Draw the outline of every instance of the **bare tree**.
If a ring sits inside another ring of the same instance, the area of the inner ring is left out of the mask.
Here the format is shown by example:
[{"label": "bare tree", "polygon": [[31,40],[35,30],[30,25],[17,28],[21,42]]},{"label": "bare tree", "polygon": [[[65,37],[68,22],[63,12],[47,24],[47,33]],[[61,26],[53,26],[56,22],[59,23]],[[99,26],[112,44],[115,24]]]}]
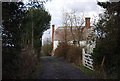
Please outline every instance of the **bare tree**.
[{"label": "bare tree", "polygon": [[82,39],[83,30],[84,18],[84,14],[80,15],[77,15],[76,12],[74,12],[73,17],[73,21],[75,28],[76,39],[78,42],[79,47],[80,46],[80,42]]},{"label": "bare tree", "polygon": [[[82,32],[83,26],[82,25],[84,24],[84,20],[83,17],[84,19],[84,14],[80,15],[81,14],[76,14],[78,13],[74,10],[75,11],[67,12],[63,12],[63,24],[65,31],[66,34],[64,35],[67,35],[67,32],[69,29],[72,36],[73,41],[78,41],[79,47],[80,46],[80,42],[79,41],[83,39],[82,38],[81,35],[82,37]],[[67,36],[66,37],[67,39]],[[74,42],[74,44],[75,44],[75,43]]]},{"label": "bare tree", "polygon": [[68,23],[69,17],[67,12],[63,11],[63,18],[62,22],[64,29],[64,33],[62,32],[61,34],[63,35],[61,35],[65,42],[66,44],[68,42],[67,37],[68,33],[67,35],[67,29],[69,25]]}]

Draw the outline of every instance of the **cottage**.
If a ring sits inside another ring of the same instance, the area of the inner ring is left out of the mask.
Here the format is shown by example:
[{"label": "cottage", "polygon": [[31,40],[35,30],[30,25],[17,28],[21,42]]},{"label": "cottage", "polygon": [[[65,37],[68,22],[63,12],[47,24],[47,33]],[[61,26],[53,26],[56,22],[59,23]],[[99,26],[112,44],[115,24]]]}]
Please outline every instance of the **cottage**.
[{"label": "cottage", "polygon": [[[70,30],[70,27],[58,27],[55,31],[54,29],[54,25],[52,25],[52,37],[53,49],[53,53],[57,47],[60,41],[61,42],[66,41],[71,44],[76,44],[77,46],[79,41],[80,42],[80,46],[83,47],[85,47],[87,42],[91,42],[88,40],[91,39],[91,36],[93,32],[94,27],[92,26],[90,26],[90,18],[85,18],[86,22],[85,20],[86,23],[85,26],[80,26],[81,29],[79,30],[82,32],[78,32],[77,27],[75,26],[72,27],[73,35],[72,34]],[[54,56],[54,53],[53,54]]]},{"label": "cottage", "polygon": [[[79,43],[81,48],[82,46],[83,60],[83,65],[87,66],[88,68],[92,69],[90,68],[94,68],[90,65],[89,64],[90,67],[89,68],[88,65],[86,65],[91,63],[92,65],[92,61],[94,60],[90,59],[90,55],[91,56],[90,54],[94,51],[93,50],[95,47],[95,37],[94,33],[93,29],[94,31],[94,26],[90,26],[90,18],[85,18],[85,26],[79,26],[80,30],[76,29],[79,28],[76,26],[72,26],[72,34],[71,31],[71,27],[67,26],[69,27],[62,27],[64,26],[58,27],[55,31],[54,28],[56,26],[52,25],[52,41],[53,49],[52,56],[54,56],[54,52],[60,42],[64,42],[67,41],[67,43],[72,44],[78,45],[79,47]],[[90,63],[88,63],[88,59],[89,57],[89,60],[91,60]],[[86,58],[86,56],[85,58],[86,54],[88,58]],[[93,40],[94,38],[94,42]]]}]

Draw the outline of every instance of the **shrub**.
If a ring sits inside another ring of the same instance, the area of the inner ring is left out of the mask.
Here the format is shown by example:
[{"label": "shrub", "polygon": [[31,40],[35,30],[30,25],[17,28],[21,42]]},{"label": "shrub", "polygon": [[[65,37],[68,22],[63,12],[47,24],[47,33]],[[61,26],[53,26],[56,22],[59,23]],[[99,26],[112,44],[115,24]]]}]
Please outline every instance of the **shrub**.
[{"label": "shrub", "polygon": [[71,45],[69,48],[69,49],[67,53],[67,58],[68,62],[73,63],[77,65],[81,65],[82,63],[82,50],[80,49],[81,48],[74,45]]},{"label": "shrub", "polygon": [[19,56],[20,54],[19,49],[12,47],[2,47],[2,68],[3,66],[2,71],[2,78],[5,79],[13,79],[17,78],[18,64],[19,66],[18,62]]},{"label": "shrub", "polygon": [[69,61],[67,62],[73,63],[77,65],[81,65],[82,63],[82,52],[81,48],[74,45],[69,45],[66,43],[63,42],[59,44],[55,51],[55,56],[59,57],[63,57],[63,59]]},{"label": "shrub", "polygon": [[69,45],[66,43],[63,42],[59,44],[55,51],[55,56],[60,57],[64,57],[62,58],[66,59],[66,56],[69,49]]},{"label": "shrub", "polygon": [[46,44],[43,46],[42,47],[42,56],[49,56],[52,51],[52,44],[50,43],[51,44]]},{"label": "shrub", "polygon": [[26,46],[24,49],[24,51],[23,49],[19,60],[19,70],[18,75],[19,73],[18,78],[23,79],[30,79],[35,78],[34,72],[35,73],[37,69],[37,67],[39,64],[37,57],[37,55],[36,57],[34,51],[33,53],[34,49],[31,47],[33,46]]}]

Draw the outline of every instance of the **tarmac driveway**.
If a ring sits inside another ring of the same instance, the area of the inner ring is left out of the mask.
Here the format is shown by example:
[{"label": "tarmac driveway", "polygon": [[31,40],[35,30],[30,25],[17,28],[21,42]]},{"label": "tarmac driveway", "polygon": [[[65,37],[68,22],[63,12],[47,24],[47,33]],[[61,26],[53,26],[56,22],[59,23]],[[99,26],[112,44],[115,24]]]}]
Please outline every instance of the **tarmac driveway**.
[{"label": "tarmac driveway", "polygon": [[42,69],[42,71],[39,76],[40,76],[39,79],[89,79],[91,78],[87,76],[81,71],[77,68],[71,65],[66,63],[62,60],[55,58],[54,58],[50,56],[44,56],[39,58],[44,62]]}]

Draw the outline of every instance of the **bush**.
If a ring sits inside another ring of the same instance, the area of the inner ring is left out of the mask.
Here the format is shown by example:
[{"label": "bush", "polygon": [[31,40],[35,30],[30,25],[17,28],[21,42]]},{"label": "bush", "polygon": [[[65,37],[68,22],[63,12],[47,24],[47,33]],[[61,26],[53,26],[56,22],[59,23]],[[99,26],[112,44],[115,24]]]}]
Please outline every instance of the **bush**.
[{"label": "bush", "polygon": [[69,61],[67,62],[73,63],[77,65],[81,65],[82,63],[82,50],[80,49],[81,48],[74,45],[67,45],[69,44],[62,42],[64,43],[60,43],[56,49],[55,52],[55,56],[59,57],[63,57],[63,59]]},{"label": "bush", "polygon": [[52,44],[50,43],[51,44],[46,44],[43,46],[42,47],[42,56],[47,56],[51,55],[52,49]]},{"label": "bush", "polygon": [[55,51],[55,56],[60,57],[64,57],[62,58],[66,59],[67,53],[69,49],[69,45],[66,43],[63,42],[59,44]]},{"label": "bush", "polygon": [[27,46],[24,48],[25,49],[20,52],[15,48],[10,47],[8,48],[9,47],[4,47],[2,51],[3,51],[2,54],[3,52],[3,57],[2,61],[3,61],[2,78],[5,79],[32,79],[36,77],[36,76],[35,74],[39,65],[39,62],[37,58],[33,52],[33,50],[31,46]]},{"label": "bush", "polygon": [[74,45],[71,45],[69,48],[68,52],[67,53],[67,60],[71,63],[73,63],[77,65],[81,65],[82,63],[82,50],[80,49],[81,48]]},{"label": "bush", "polygon": [[33,51],[35,50],[31,47],[33,46],[27,46],[23,49],[25,50],[22,50],[22,52],[20,56],[19,63],[19,67],[18,78],[21,79],[31,79],[35,78],[36,75],[34,75],[37,70],[38,64],[39,66],[39,62],[37,58],[37,57]]},{"label": "bush", "polygon": [[2,68],[3,66],[2,71],[2,78],[5,79],[13,79],[17,78],[18,67],[19,63],[18,65],[18,59],[20,54],[19,50],[13,47],[2,47]]}]

